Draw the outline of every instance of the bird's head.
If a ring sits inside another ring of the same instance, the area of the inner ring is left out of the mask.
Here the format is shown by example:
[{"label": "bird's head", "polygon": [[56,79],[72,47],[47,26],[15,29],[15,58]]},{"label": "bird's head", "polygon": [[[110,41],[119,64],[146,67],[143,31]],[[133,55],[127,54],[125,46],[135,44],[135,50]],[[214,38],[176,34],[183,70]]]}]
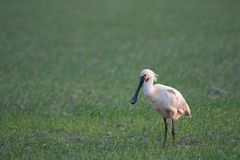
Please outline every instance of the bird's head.
[{"label": "bird's head", "polygon": [[131,99],[131,102],[129,103],[134,104],[138,101],[137,100],[138,94],[141,88],[143,83],[146,82],[150,81],[149,80],[155,81],[157,80],[157,76],[159,76],[153,72],[153,71],[149,69],[145,69],[143,70],[142,70],[140,74],[140,78],[138,86],[136,91],[135,92],[135,93]]},{"label": "bird's head", "polygon": [[150,79],[155,80],[153,81],[157,81],[157,77],[158,75],[153,72],[153,71],[149,69],[146,69],[142,70],[140,74],[140,79],[142,76],[145,82],[146,82]]}]

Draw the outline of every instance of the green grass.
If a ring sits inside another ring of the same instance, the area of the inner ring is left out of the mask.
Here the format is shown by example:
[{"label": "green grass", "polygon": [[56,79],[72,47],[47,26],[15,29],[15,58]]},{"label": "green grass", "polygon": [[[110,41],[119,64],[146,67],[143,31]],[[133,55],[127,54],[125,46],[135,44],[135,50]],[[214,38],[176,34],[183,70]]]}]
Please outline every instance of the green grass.
[{"label": "green grass", "polygon": [[[236,0],[225,1],[221,0],[200,1],[186,0],[181,1],[175,0],[166,1],[162,0],[145,0],[63,1],[13,1],[1,0],[0,5],[0,116],[0,159],[121,159],[240,159],[240,129],[239,125],[240,85],[240,3]],[[162,149],[162,142],[164,125],[161,117],[153,111],[141,92],[137,105],[133,106],[129,104],[130,99],[137,86],[139,73],[143,68],[149,68],[159,74],[158,83],[166,84],[174,87],[181,91],[188,102],[193,116],[191,119],[181,118],[177,124],[177,147],[173,148],[171,144],[171,134],[169,134],[166,147]],[[222,94],[211,93],[212,88],[221,88]]]}]

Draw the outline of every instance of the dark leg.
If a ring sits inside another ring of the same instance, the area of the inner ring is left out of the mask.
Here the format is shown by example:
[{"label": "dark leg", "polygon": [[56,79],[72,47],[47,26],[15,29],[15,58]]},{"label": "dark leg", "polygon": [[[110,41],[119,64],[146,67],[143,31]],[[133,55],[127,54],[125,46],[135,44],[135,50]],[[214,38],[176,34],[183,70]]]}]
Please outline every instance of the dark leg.
[{"label": "dark leg", "polygon": [[164,119],[165,129],[164,139],[163,144],[163,148],[164,148],[167,136],[167,131],[168,129],[167,124],[168,126],[166,118],[162,118]]},{"label": "dark leg", "polygon": [[176,132],[175,127],[175,122],[172,118],[172,128],[173,142],[173,146],[175,146],[176,141],[175,136]]}]

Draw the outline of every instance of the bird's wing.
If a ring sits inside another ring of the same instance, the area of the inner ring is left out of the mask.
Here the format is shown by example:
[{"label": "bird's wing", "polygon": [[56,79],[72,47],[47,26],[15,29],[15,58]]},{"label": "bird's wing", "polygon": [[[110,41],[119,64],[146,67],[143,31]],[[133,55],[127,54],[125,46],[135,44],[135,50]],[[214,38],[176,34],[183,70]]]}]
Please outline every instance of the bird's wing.
[{"label": "bird's wing", "polygon": [[173,96],[176,96],[176,91],[175,93],[174,89],[169,88],[165,90],[167,91],[167,92],[175,95]]},{"label": "bird's wing", "polygon": [[190,115],[190,110],[188,105],[184,98],[180,92],[173,88],[169,88],[171,87],[167,88],[166,87],[166,92],[167,96],[170,101],[170,106],[176,108],[178,112],[184,116],[190,116],[191,114]]}]

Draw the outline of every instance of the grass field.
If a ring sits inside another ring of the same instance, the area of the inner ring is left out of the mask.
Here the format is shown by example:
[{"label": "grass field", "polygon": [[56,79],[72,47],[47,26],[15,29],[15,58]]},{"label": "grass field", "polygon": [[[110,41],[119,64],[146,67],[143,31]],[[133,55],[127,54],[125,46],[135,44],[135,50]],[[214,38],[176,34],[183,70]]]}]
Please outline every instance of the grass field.
[{"label": "grass field", "polygon": [[[0,159],[120,159],[239,159],[240,155],[240,54],[240,2],[236,0],[205,0],[201,1],[191,0],[150,0],[146,1],[142,0],[65,1],[61,0],[47,1],[48,0],[35,1],[0,0],[0,7],[0,144]],[[192,119],[182,118],[177,122],[177,146],[173,149],[171,135],[169,134],[166,147],[162,150],[162,143],[164,128],[163,120],[151,107],[144,97],[141,90],[138,103],[133,107],[129,102],[137,86],[140,71],[145,68],[149,68],[159,74],[158,83],[169,85],[181,91],[189,104],[192,114]]]}]

